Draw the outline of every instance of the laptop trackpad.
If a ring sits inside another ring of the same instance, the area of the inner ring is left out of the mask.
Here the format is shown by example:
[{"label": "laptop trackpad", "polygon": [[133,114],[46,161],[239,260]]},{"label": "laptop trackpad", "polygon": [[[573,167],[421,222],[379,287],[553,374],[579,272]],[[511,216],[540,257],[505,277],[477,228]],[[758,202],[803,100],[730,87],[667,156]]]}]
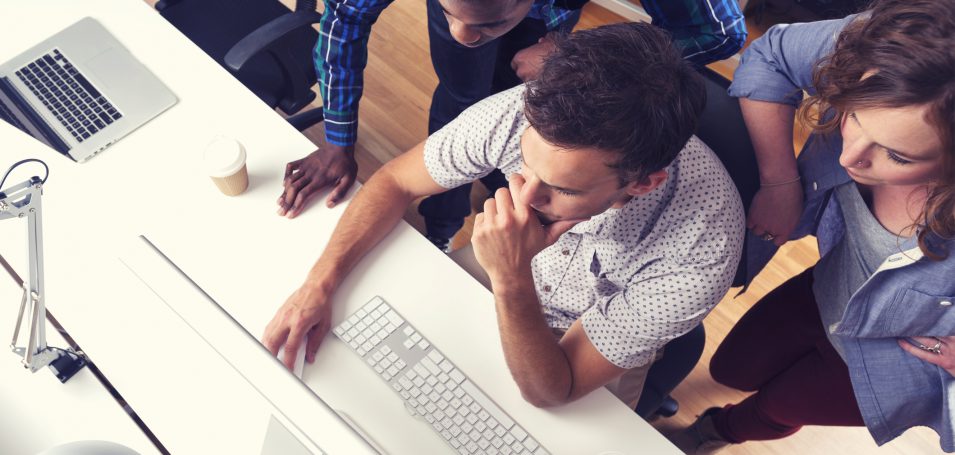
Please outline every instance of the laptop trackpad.
[{"label": "laptop trackpad", "polygon": [[86,61],[84,65],[95,79],[94,83],[101,91],[107,87],[119,88],[135,85],[143,69],[126,50],[116,48],[112,48]]},{"label": "laptop trackpad", "polygon": [[271,415],[261,453],[263,455],[313,455],[286,427],[273,416]]}]

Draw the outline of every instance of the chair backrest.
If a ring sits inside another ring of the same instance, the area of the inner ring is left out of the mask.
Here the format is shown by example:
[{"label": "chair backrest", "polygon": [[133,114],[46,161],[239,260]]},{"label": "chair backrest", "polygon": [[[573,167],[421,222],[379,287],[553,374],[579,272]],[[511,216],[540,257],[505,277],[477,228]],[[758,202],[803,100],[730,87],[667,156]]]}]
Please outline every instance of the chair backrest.
[{"label": "chair backrest", "polygon": [[[704,68],[700,70],[705,82],[707,97],[706,105],[700,117],[697,132],[697,136],[712,149],[722,162],[735,184],[741,196],[744,208],[748,212],[752,199],[759,187],[759,180],[757,164],[752,144],[743,119],[738,99],[728,95],[727,90],[730,82],[714,71]],[[745,260],[741,260],[733,286],[744,285],[746,274]]]},{"label": "chair backrest", "polygon": [[[161,15],[212,58],[228,70],[248,88],[271,107],[279,107],[290,116],[313,100],[315,95],[310,90],[317,80],[312,61],[312,52],[319,34],[310,26],[303,26],[281,36],[278,41],[263,52],[256,54],[238,71],[232,70],[225,62],[226,55],[238,43],[264,26],[289,15],[293,12],[277,0],[163,0],[155,5]],[[248,43],[264,45],[268,43]]]}]

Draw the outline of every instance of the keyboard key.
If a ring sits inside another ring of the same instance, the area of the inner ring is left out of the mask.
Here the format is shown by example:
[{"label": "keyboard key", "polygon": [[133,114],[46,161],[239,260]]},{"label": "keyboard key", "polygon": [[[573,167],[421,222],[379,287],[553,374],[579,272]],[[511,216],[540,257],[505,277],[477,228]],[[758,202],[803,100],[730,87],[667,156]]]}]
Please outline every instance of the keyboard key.
[{"label": "keyboard key", "polygon": [[495,434],[499,437],[504,437],[508,434],[506,430],[503,426],[497,425],[494,429]]},{"label": "keyboard key", "polygon": [[423,366],[429,370],[432,374],[437,375],[441,373],[441,369],[432,361],[428,358],[422,358],[420,362]]},{"label": "keyboard key", "polygon": [[90,83],[82,74],[77,72],[72,74],[77,82],[94,98],[100,97],[101,95],[99,91],[94,87]]},{"label": "keyboard key", "polygon": [[404,320],[394,311],[388,311],[390,312],[386,313],[386,317],[389,321],[391,323],[395,325],[395,326],[399,326],[404,323]]},{"label": "keyboard key", "polygon": [[436,364],[437,364],[444,360],[445,358],[440,352],[436,350],[432,350],[432,351],[428,353],[427,357],[431,360]]},{"label": "keyboard key", "polygon": [[520,427],[515,427],[510,430],[517,442],[521,442],[525,440],[527,438],[528,434]]}]

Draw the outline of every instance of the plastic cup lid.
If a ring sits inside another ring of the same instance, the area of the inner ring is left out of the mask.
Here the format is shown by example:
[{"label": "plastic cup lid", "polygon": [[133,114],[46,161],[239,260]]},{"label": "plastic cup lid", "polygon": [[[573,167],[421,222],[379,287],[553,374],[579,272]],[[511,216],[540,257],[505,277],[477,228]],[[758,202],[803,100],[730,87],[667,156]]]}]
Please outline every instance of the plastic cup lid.
[{"label": "plastic cup lid", "polygon": [[204,156],[204,161],[206,170],[209,176],[220,178],[231,176],[240,170],[246,161],[246,153],[243,147],[234,139],[222,136],[214,138],[205,149]]}]

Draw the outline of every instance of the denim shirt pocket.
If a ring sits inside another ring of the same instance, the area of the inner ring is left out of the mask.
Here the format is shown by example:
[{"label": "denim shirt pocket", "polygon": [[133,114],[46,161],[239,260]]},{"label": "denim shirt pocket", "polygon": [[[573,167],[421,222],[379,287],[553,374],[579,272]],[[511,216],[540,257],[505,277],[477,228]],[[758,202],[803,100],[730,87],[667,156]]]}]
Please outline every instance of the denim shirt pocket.
[{"label": "denim shirt pocket", "polygon": [[930,294],[913,288],[907,288],[896,294],[896,298],[887,327],[887,336],[951,336],[955,334],[955,296]]}]

